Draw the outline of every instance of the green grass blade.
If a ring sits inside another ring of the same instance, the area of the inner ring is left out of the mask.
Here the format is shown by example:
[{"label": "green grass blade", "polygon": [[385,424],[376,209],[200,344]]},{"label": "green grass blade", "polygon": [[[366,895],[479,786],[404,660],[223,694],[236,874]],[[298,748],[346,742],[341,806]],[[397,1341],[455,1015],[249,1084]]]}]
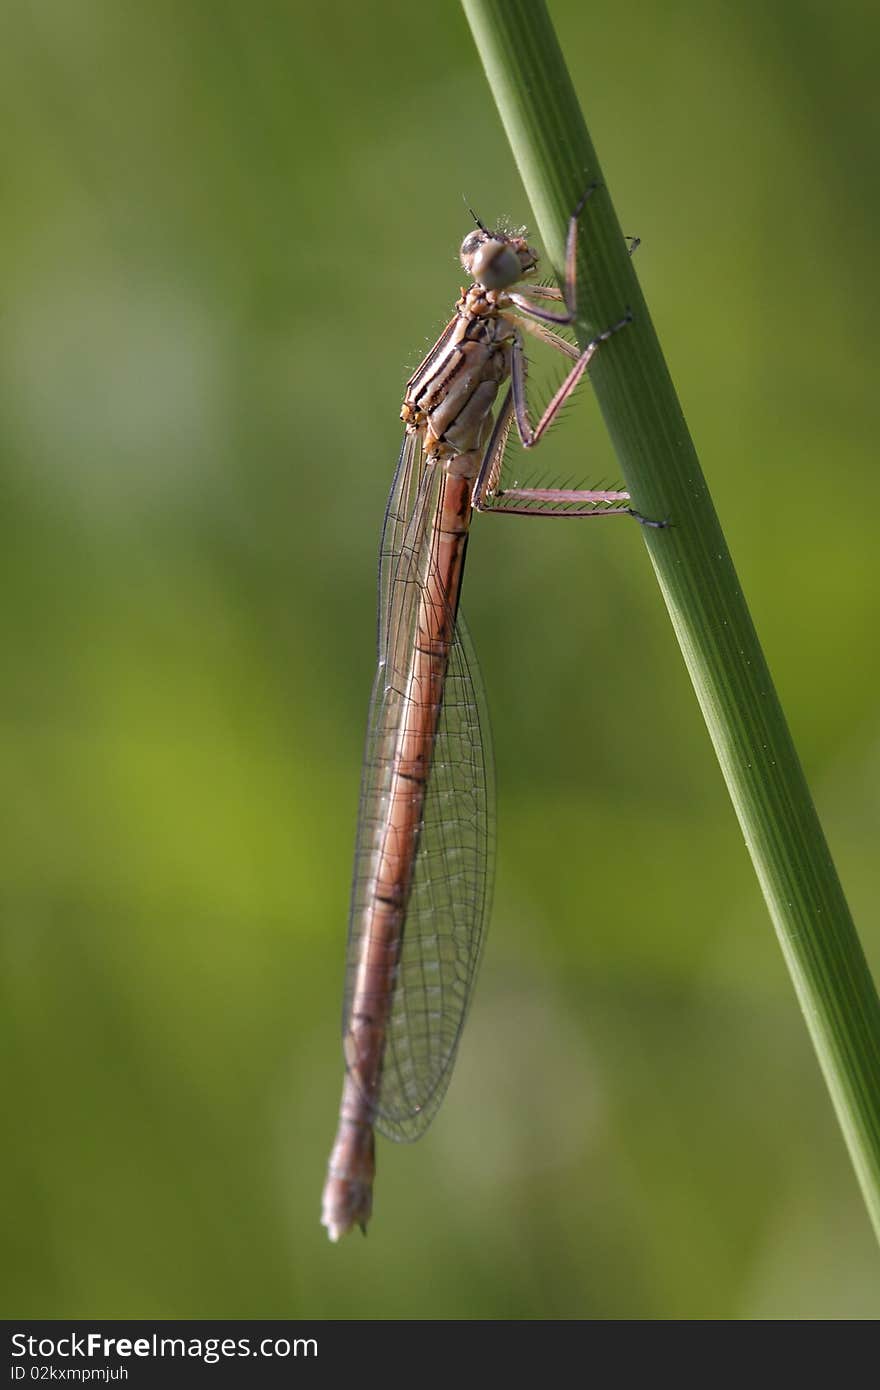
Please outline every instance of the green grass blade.
[{"label": "green grass blade", "polygon": [[579,249],[579,339],[583,343],[631,307],[635,322],[598,353],[590,376],[635,507],[648,516],[672,519],[670,530],[642,532],[713,743],[878,1237],[880,1233],[880,1004],[864,955],[643,297],[544,0],[462,0],[546,249],[558,272],[563,265],[567,217],[588,185],[597,179],[604,187],[590,199]]}]

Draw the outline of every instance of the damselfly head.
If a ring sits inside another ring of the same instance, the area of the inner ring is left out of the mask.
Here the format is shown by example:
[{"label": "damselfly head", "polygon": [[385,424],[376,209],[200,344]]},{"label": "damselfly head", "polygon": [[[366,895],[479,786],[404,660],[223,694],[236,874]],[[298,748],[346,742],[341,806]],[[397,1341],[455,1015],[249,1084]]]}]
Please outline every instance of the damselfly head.
[{"label": "damselfly head", "polygon": [[491,231],[479,223],[477,228],[464,239],[460,252],[461,263],[468,274],[487,289],[502,289],[514,284],[536,267],[538,256],[522,235],[509,235],[499,231]]}]

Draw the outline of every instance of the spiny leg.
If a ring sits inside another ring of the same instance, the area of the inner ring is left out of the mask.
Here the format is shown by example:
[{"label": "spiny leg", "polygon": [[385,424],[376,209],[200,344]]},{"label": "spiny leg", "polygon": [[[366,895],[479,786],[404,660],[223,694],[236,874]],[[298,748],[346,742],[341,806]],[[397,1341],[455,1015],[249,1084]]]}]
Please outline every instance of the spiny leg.
[{"label": "spiny leg", "polygon": [[[633,509],[609,504],[629,501],[629,495],[626,491],[542,489],[498,489],[503,456],[514,416],[512,388],[506,395],[484,454],[480,471],[474,487],[472,500],[475,510],[516,515],[547,516],[572,516],[632,515],[644,521]],[[547,511],[545,506],[565,502],[565,512]]]},{"label": "spiny leg", "polygon": [[[610,515],[629,515],[650,527],[665,528],[669,523],[645,517],[632,508],[613,504],[629,501],[629,492],[619,490],[527,489],[499,489],[502,460],[513,419],[523,445],[529,449],[538,443],[576,387],[602,343],[633,321],[630,313],[590,341],[582,352],[544,324],[570,322],[576,310],[576,243],[578,219],[585,203],[598,184],[590,185],[570,220],[566,256],[566,293],[550,287],[532,287],[546,298],[564,299],[571,312],[569,317],[538,311],[521,296],[510,295],[515,304],[531,316],[518,319],[507,315],[514,328],[511,365],[511,383],[495,423],[472,494],[473,507],[479,511],[497,511],[509,514],[579,517]],[[574,361],[574,365],[533,428],[529,419],[526,386],[526,365],[522,328]],[[560,511],[548,511],[554,504],[565,508]],[[630,255],[640,241],[634,237]]]},{"label": "spiny leg", "polygon": [[598,335],[588,343],[558,389],[554,394],[534,428],[529,419],[526,389],[526,365],[522,334],[517,324],[512,348],[511,371],[511,385],[514,414],[519,434],[524,447],[530,448],[537,444],[560,410],[576,388],[600,346],[620,330],[632,322],[632,314],[628,311],[625,317]]},{"label": "spiny leg", "polygon": [[504,454],[513,418],[512,401],[512,389],[508,388],[494,424],[492,432],[484,451],[480,468],[472,492],[472,505],[476,511],[494,510],[496,499],[505,495],[498,488]]},{"label": "spiny leg", "polygon": [[[475,510],[482,512],[496,512],[510,515],[579,518],[630,515],[644,525],[661,529],[669,524],[646,517],[629,506],[613,505],[629,502],[630,493],[621,490],[525,489],[521,488],[499,489],[502,461],[514,415],[514,399],[512,385],[506,394],[484,453],[482,464],[473,490],[472,501]],[[564,510],[554,511],[546,509],[554,505],[563,506]]]},{"label": "spiny leg", "polygon": [[526,329],[532,336],[566,356],[573,361],[577,362],[582,354],[580,348],[543,324],[524,318],[517,317],[508,321],[515,323],[517,327]]},{"label": "spiny leg", "polygon": [[[528,294],[512,292],[510,298],[522,312],[546,323],[569,324],[575,320],[577,307],[577,280],[576,257],[579,218],[588,199],[600,185],[595,181],[587,189],[570,218],[566,241],[565,283],[563,291],[556,287],[532,285],[528,287]],[[537,297],[565,302],[566,314],[556,314],[531,302]],[[631,257],[641,243],[641,238],[628,236],[624,239],[631,242],[628,253]]]},{"label": "spiny leg", "polygon": [[[578,385],[601,344],[632,322],[632,315],[628,310],[626,316],[589,342],[552,398],[535,426],[529,421],[526,386],[526,362],[522,332],[523,327],[565,355],[574,356],[577,350],[549,328],[523,319],[516,322],[511,361],[511,385],[488,446],[489,467],[484,461],[475,489],[474,504],[478,510],[500,510],[516,514],[567,516],[631,515],[642,524],[661,530],[670,523],[646,517],[631,507],[609,505],[629,501],[630,495],[624,491],[553,489],[514,489],[497,491],[504,448],[513,417],[523,446],[530,449],[536,445]],[[566,509],[549,513],[544,509],[555,504]],[[485,505],[488,497],[505,500]]]},{"label": "spiny leg", "polygon": [[568,322],[573,322],[576,317],[577,305],[577,243],[579,218],[588,200],[600,185],[595,180],[584,192],[569,221],[566,240],[565,283],[563,289],[565,303],[568,314]]},{"label": "spiny leg", "polygon": [[522,311],[531,315],[543,322],[564,325],[570,324],[575,320],[577,309],[577,271],[576,262],[578,227],[578,221],[585,205],[591,195],[600,185],[594,181],[586,190],[569,220],[566,243],[564,286],[561,292],[546,294],[547,298],[560,298],[564,301],[566,312],[562,314],[557,314],[532,304],[527,296],[511,293],[510,298]]}]

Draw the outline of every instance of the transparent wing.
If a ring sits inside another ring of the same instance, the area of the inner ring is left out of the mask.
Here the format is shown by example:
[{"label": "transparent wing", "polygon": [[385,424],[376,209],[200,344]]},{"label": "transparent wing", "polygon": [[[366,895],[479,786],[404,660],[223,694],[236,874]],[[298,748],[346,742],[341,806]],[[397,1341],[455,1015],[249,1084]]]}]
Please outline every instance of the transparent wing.
[{"label": "transparent wing", "polygon": [[[386,508],[380,547],[379,573],[378,632],[378,655],[380,663],[385,650],[394,576],[397,571],[407,529],[419,516],[417,505],[425,469],[422,434],[406,431]],[[417,378],[428,369],[442,350],[458,322],[456,315],[445,327],[414,375],[407,384],[407,394]]]},{"label": "transparent wing", "polygon": [[[394,590],[394,579],[398,570],[407,532],[421,514],[417,506],[425,470],[421,434],[406,431],[385,512],[380,546],[378,584],[378,659],[381,665],[386,656],[388,641],[388,628]],[[412,557],[412,540],[409,551]],[[423,509],[426,498],[421,500]]]},{"label": "transparent wing", "polygon": [[445,1095],[480,961],[490,906],[494,863],[494,778],[487,713],[478,688],[477,668],[469,636],[459,614],[447,673],[442,711],[436,736],[432,769],[428,783],[394,997],[387,1035],[376,1127],[390,1138],[415,1139],[427,1128]]},{"label": "transparent wing", "polygon": [[[445,1094],[479,963],[490,901],[494,855],[494,782],[488,720],[474,652],[460,615],[450,649],[426,789],[412,791],[422,801],[409,844],[399,848],[414,860],[388,1023],[376,1113],[376,1128],[392,1139],[414,1140],[426,1129]],[[404,443],[387,510],[380,553],[379,663],[370,709],[354,872],[345,995],[344,1033],[348,1023],[364,933],[368,930],[376,848],[382,835],[392,776],[397,733],[406,710],[407,678],[421,590],[431,573],[432,524],[442,479],[439,467],[424,464],[417,436],[409,436]]]}]

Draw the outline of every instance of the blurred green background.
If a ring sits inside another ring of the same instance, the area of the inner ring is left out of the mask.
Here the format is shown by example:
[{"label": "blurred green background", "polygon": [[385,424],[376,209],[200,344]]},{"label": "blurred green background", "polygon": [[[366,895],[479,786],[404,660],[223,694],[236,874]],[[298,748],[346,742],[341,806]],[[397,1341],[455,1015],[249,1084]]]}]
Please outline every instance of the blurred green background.
[{"label": "blurred green background", "polygon": [[[106,1317],[876,1317],[877,1251],[772,931],[636,528],[476,518],[464,600],[491,701],[499,785],[499,861],[489,948],[448,1100],[428,1136],[414,1148],[380,1143],[375,1218],[368,1237],[331,1247],[319,1225],[320,1193],[341,1083],[338,1011],[364,716],[374,660],[374,567],[405,379],[447,316],[461,280],[455,250],[468,226],[464,197],[484,218],[529,220],[519,180],[457,5],[13,0],[0,53],[4,282],[0,296],[0,441],[2,441],[3,1051],[10,1060],[5,1150],[5,1316]],[[875,971],[880,957],[875,862],[880,817],[877,527],[878,10],[865,4],[551,6],[625,230],[643,238],[636,264]],[[542,474],[585,480],[616,476],[589,392],[544,454]],[[583,430],[591,436],[593,476],[583,479]]]}]

